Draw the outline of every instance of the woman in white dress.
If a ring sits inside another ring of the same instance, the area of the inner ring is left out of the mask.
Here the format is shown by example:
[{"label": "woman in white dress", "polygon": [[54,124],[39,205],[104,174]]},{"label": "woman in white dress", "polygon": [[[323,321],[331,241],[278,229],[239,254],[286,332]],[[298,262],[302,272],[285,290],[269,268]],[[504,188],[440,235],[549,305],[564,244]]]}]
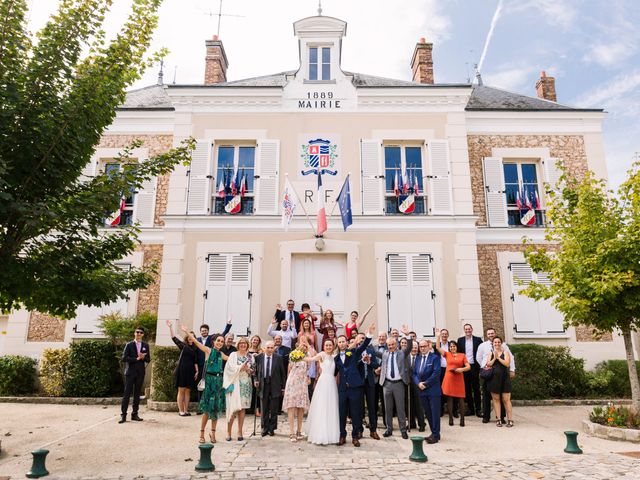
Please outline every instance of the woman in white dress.
[{"label": "woman in white dress", "polygon": [[310,443],[321,445],[338,444],[340,435],[338,391],[335,376],[335,366],[333,352],[335,347],[332,340],[326,340],[323,346],[323,351],[312,357],[308,357],[304,360],[311,363],[318,360],[321,372],[315,388],[307,418],[307,436]]}]

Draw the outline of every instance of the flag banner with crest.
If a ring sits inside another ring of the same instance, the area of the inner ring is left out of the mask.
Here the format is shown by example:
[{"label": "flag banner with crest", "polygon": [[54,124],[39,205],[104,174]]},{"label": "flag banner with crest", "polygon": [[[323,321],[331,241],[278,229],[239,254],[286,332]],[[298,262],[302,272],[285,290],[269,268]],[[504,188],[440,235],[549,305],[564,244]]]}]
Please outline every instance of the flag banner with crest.
[{"label": "flag banner with crest", "polygon": [[337,198],[337,200],[341,215],[344,231],[353,223],[351,204],[350,191],[349,176],[348,174]]},{"label": "flag banner with crest", "polygon": [[327,229],[327,223],[325,207],[325,195],[324,188],[322,182],[322,175],[320,170],[318,170],[317,177],[318,182],[317,187],[318,210],[317,213],[317,228],[316,235],[321,236]]},{"label": "flag banner with crest", "polygon": [[[537,196],[537,192],[530,192],[523,186],[518,193],[518,196],[516,200],[516,205],[520,212],[520,221],[523,226],[531,226],[536,224],[536,216],[534,206],[535,201],[536,208],[539,208],[539,202]],[[531,197],[535,193],[534,201],[533,203]]]},{"label": "flag banner with crest", "polygon": [[124,196],[121,196],[119,207],[107,220],[106,222],[109,226],[114,227],[119,225],[121,221],[122,212],[124,211],[126,200]]},{"label": "flag banner with crest", "polygon": [[298,201],[297,197],[293,188],[289,181],[287,177],[285,184],[283,195],[282,204],[282,225],[287,231],[290,224],[295,213]]},{"label": "flag banner with crest", "polygon": [[246,178],[243,170],[241,178],[238,170],[236,170],[232,175],[228,177],[228,183],[225,183],[224,196],[225,205],[224,206],[225,212],[232,214],[238,214],[242,209],[242,198],[246,192]]}]

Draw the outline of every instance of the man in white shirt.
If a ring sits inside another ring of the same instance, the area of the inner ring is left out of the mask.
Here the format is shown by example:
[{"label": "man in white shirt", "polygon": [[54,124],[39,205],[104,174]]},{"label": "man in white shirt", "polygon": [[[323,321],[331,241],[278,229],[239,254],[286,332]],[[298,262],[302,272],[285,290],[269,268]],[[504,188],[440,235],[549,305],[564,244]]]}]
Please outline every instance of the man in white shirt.
[{"label": "man in white shirt", "polygon": [[[497,334],[494,328],[489,327],[486,330],[486,336],[487,340],[478,347],[476,357],[476,361],[480,366],[481,369],[485,367],[489,357],[493,350],[493,340]],[[487,387],[487,381],[482,381],[482,401],[483,423],[489,423],[491,416],[491,395]],[[510,376],[512,379],[515,375],[515,359],[508,346],[504,341],[501,347],[510,354],[511,358],[510,367]],[[504,419],[506,411],[503,404],[500,413],[502,423],[506,423]]]},{"label": "man in white shirt", "polygon": [[294,342],[298,335],[295,327],[290,327],[288,320],[282,320],[280,323],[281,330],[277,330],[277,321],[275,315],[268,329],[267,334],[273,337],[279,334],[282,338],[282,345],[287,347],[291,349]]},{"label": "man in white shirt", "polygon": [[[445,351],[449,351],[449,347],[448,340],[449,333],[447,329],[441,329],[440,332],[441,337],[441,341],[440,348]],[[440,361],[441,365],[440,383],[441,387],[442,385],[446,371],[447,361],[442,355]],[[442,393],[441,402],[441,416],[445,415],[444,414],[444,408],[447,402],[447,397]],[[454,417],[458,418],[457,412]],[[456,403],[455,400],[454,398],[454,403]],[[434,348],[435,351],[435,345]]]}]

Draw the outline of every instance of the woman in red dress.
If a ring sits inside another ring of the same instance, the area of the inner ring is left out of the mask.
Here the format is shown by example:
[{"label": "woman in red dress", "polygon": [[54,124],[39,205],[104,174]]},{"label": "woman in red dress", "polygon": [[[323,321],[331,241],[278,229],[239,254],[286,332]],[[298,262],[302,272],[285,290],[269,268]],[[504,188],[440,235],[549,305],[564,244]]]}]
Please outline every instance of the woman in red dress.
[{"label": "woman in red dress", "polygon": [[440,346],[441,339],[440,330],[436,330],[437,336],[435,346],[440,355],[445,357],[446,363],[446,371],[442,385],[442,393],[447,396],[447,400],[449,416],[449,424],[451,427],[454,423],[452,412],[454,398],[457,398],[459,402],[460,422],[461,427],[465,426],[464,416],[465,408],[465,397],[464,372],[469,371],[471,368],[465,353],[457,353],[457,344],[454,340],[449,342],[449,352],[443,350]]}]

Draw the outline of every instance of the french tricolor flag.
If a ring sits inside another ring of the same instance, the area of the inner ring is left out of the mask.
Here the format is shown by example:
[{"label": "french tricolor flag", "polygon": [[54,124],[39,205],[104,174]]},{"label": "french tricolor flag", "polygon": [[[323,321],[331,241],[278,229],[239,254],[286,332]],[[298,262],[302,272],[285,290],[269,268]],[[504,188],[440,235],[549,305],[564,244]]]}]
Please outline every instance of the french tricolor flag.
[{"label": "french tricolor flag", "polygon": [[316,235],[321,236],[327,229],[327,223],[325,207],[325,195],[321,177],[320,168],[318,168],[318,187],[317,191],[318,199],[317,226],[317,230]]}]

